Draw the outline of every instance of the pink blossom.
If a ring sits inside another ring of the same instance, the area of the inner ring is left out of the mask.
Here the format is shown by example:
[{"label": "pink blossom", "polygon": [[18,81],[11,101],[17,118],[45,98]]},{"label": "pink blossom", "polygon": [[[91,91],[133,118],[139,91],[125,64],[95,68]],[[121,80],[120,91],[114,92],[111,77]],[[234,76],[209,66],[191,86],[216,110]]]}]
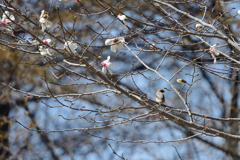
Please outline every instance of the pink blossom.
[{"label": "pink blossom", "polygon": [[106,74],[107,72],[108,71],[112,76],[113,72],[108,68],[113,68],[113,65],[110,61],[110,55],[109,57],[108,55],[107,60],[104,60],[102,63],[102,67],[103,65],[102,70],[103,74]]},{"label": "pink blossom", "polygon": [[44,41],[43,39],[43,43],[45,43],[49,45],[51,41],[51,39],[45,39]]},{"label": "pink blossom", "polygon": [[10,15],[8,11],[4,11],[6,12],[2,15],[2,19],[0,19],[0,24],[5,25],[6,25],[10,22],[12,21],[10,20],[14,21],[15,19],[16,18],[12,15]]}]

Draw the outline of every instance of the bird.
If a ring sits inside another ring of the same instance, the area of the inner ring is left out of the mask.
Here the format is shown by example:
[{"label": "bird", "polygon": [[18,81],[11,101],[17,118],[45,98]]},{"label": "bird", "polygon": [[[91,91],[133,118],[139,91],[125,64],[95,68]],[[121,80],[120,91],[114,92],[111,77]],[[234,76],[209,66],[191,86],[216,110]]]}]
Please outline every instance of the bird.
[{"label": "bird", "polygon": [[164,90],[162,89],[158,89],[156,93],[156,101],[160,104],[166,103],[165,102],[165,98],[163,92],[164,94]]}]

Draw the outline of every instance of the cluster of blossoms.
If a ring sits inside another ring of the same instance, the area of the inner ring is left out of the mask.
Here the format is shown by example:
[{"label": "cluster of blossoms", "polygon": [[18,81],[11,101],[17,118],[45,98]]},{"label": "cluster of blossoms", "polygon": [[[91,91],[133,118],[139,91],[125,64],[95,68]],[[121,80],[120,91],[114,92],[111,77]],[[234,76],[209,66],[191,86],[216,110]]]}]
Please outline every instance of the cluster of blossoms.
[{"label": "cluster of blossoms", "polygon": [[[108,39],[105,41],[105,45],[109,45],[111,46],[110,48],[112,52],[116,53],[117,49],[120,50],[123,48],[123,43],[125,43],[125,41],[124,37],[117,37],[112,39]],[[53,26],[52,22],[47,19],[49,17],[47,13],[43,10],[42,9],[41,14],[39,20],[40,26],[41,24],[42,32],[44,32],[47,28],[51,28]],[[102,71],[105,75],[107,72],[108,71],[111,75],[113,74],[111,70],[108,68],[112,68],[114,66],[113,65],[110,61],[110,56],[108,56],[106,60],[102,62],[102,67],[103,65]],[[10,22],[15,20],[15,18],[12,14],[11,16],[8,11],[4,11],[6,12],[2,15],[2,19],[0,19],[0,24],[2,25],[6,25]],[[66,41],[63,48],[68,51],[72,53],[76,54],[77,44],[72,41]],[[38,49],[39,49],[41,55],[44,56],[52,56],[52,55],[49,50],[50,50],[50,48],[46,46],[40,45]],[[121,14],[120,14],[116,17],[121,21],[126,25],[128,24],[124,21],[128,18],[125,15]],[[50,45],[51,41],[51,39],[46,39],[42,42],[48,45]],[[32,41],[31,43],[35,45],[39,45],[39,42],[37,41]],[[62,0],[58,0],[60,1]],[[76,1],[78,0],[74,0]]]},{"label": "cluster of blossoms", "polygon": [[2,25],[6,25],[10,22],[15,20],[15,18],[12,14],[11,16],[8,11],[5,11],[3,15],[2,16],[2,20],[0,17],[0,24]]},{"label": "cluster of blossoms", "polygon": [[[117,38],[107,39],[106,38],[105,45],[110,45],[110,48],[112,52],[116,53],[117,49],[120,50],[123,48],[123,43],[124,45],[125,41],[124,37],[115,37]],[[39,22],[41,25],[43,33],[46,29],[47,28],[51,28],[53,25],[51,21],[47,20],[48,16],[49,17],[47,13],[43,10],[42,9],[40,17]],[[4,11],[6,12],[2,15],[2,19],[0,19],[0,24],[5,25],[6,25],[10,22],[15,20],[15,18],[12,14],[11,16],[8,11]],[[76,54],[77,44],[72,41],[66,41],[64,45],[64,49],[72,53]],[[113,67],[113,65],[110,61],[110,56],[108,56],[106,60],[102,62],[102,67],[103,65],[102,71],[105,75],[107,73],[107,69],[109,73],[112,74],[112,71],[108,69]],[[53,55],[49,52],[49,48],[45,46],[39,46],[39,48],[40,54],[44,56],[48,55],[52,56]],[[216,49],[215,48],[216,44],[212,46],[211,46],[209,50],[209,51],[212,55],[214,58],[214,64],[216,61],[215,54],[216,56],[220,55],[220,52]],[[118,19],[124,23],[127,27],[127,23],[124,21],[127,19],[126,15],[120,14],[118,14],[117,19]],[[42,42],[50,45],[51,41],[51,39],[46,39]],[[196,24],[196,29],[198,30],[202,29],[202,25],[200,24]],[[155,44],[151,44],[150,47],[150,49],[154,50],[156,49]],[[239,16],[240,14],[240,9],[238,12]],[[184,83],[185,82],[180,82],[180,79],[179,81],[180,83]],[[58,0],[61,1],[63,0]],[[78,0],[74,0],[76,1]]]},{"label": "cluster of blossoms", "polygon": [[[125,41],[124,37],[115,37],[117,38],[110,39],[106,39],[105,41],[105,45],[109,46],[110,44],[110,48],[112,52],[116,53],[117,49],[120,50],[123,48],[123,43],[124,45]],[[103,65],[102,70],[103,74],[106,74],[108,70],[108,73],[112,75],[113,74],[111,70],[108,68],[112,68],[113,66],[113,65],[110,61],[110,55],[109,57],[108,55],[107,60],[106,60],[102,62],[102,67]],[[127,23],[124,21],[127,19],[126,15],[120,14],[118,14],[117,18],[121,21],[127,26]]]},{"label": "cluster of blossoms", "polygon": [[[46,28],[51,28],[53,25],[51,21],[47,20],[48,16],[49,17],[47,13],[43,10],[42,9],[40,17],[39,22],[41,25],[43,33],[44,32]],[[64,45],[64,49],[75,54],[76,52],[77,47],[78,47],[76,43],[73,43],[73,41],[66,41]],[[44,46],[40,46],[39,49],[41,55],[46,56],[48,55],[51,56],[53,55],[49,52],[49,48],[48,48]],[[45,39],[44,41],[43,39],[43,43],[50,45],[51,39]]]},{"label": "cluster of blossoms", "polygon": [[[109,45],[111,46],[110,48],[112,52],[116,53],[117,49],[120,50],[123,48],[123,43],[125,43],[125,41],[124,37],[115,37],[117,38],[110,39],[106,39],[105,44],[105,45]],[[111,70],[108,68],[112,68],[113,66],[113,65],[110,61],[110,55],[109,57],[108,55],[107,60],[103,61],[102,63],[103,69],[102,67],[102,71],[105,75],[107,73],[107,69],[108,71],[111,75],[113,74]]]},{"label": "cluster of blossoms", "polygon": [[[66,43],[65,41],[64,48],[64,49],[75,54],[76,54],[76,50],[78,46],[77,45],[77,44],[72,41],[67,41]],[[52,55],[49,50],[50,49],[44,46],[39,46],[39,50],[41,55],[45,56],[50,55],[48,56],[52,56]],[[47,39],[43,40],[43,43],[50,45],[51,41],[51,39]],[[38,44],[40,43],[35,43]]]}]

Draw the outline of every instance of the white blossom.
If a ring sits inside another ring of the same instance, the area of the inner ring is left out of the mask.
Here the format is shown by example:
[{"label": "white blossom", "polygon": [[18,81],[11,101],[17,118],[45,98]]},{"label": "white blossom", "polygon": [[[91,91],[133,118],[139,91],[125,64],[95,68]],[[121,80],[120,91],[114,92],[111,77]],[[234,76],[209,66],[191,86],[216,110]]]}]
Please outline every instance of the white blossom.
[{"label": "white blossom", "polygon": [[122,21],[126,26],[128,24],[124,21],[127,19],[126,15],[120,14],[118,14],[117,18]]},{"label": "white blossom", "polygon": [[215,50],[215,46],[217,46],[217,44],[214,44],[214,45],[210,47],[209,51],[211,52],[209,53],[213,53],[217,56],[221,55],[220,54],[220,53],[216,48]]},{"label": "white blossom", "polygon": [[108,68],[113,68],[113,65],[110,61],[110,56],[109,56],[106,58],[108,59],[102,62],[102,67],[103,65],[102,70],[103,74],[106,74],[107,73],[107,69],[108,71],[112,76],[113,72]]},{"label": "white blossom", "polygon": [[238,14],[240,17],[240,10],[238,10]]},{"label": "white blossom", "polygon": [[64,45],[64,49],[65,49],[70,52],[74,52],[72,53],[76,54],[76,50],[78,46],[76,42],[75,44],[73,41],[66,41]]},{"label": "white blossom", "polygon": [[44,48],[43,46],[39,46],[39,50],[41,55],[46,56],[48,55],[51,56],[53,55],[50,53],[48,48]]},{"label": "white blossom", "polygon": [[[215,44],[213,46],[210,47],[209,52],[211,53],[211,56],[213,57],[214,60],[214,64],[216,63],[216,56],[219,56],[220,55],[220,52],[214,47],[217,46],[217,44]],[[217,55],[215,56],[215,55]]]},{"label": "white blossom", "polygon": [[118,37],[113,39],[108,39],[105,41],[105,45],[111,45],[110,50],[111,48],[111,51],[115,53],[117,48],[119,50],[123,48],[123,44],[125,41],[124,37]]},{"label": "white blossom", "polygon": [[51,28],[52,26],[52,22],[46,19],[48,16],[48,15],[44,13],[46,11],[42,10],[41,13],[40,17],[39,22],[41,25],[43,33],[44,32],[46,28]]},{"label": "white blossom", "polygon": [[10,20],[14,21],[15,19],[16,18],[12,15],[10,15],[8,11],[4,11],[6,12],[2,15],[2,19],[0,19],[0,24],[5,25],[6,25],[10,22],[12,21]]}]

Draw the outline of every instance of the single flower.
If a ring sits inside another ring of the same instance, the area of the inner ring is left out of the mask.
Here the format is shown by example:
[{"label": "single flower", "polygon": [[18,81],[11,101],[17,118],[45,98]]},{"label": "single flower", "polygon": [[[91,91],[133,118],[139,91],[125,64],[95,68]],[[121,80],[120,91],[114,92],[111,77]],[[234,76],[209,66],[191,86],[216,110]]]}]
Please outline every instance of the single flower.
[{"label": "single flower", "polygon": [[202,25],[200,24],[196,24],[196,29],[198,30],[202,29]]},{"label": "single flower", "polygon": [[0,24],[5,25],[6,25],[10,22],[12,21],[10,20],[14,21],[15,19],[16,18],[12,15],[10,15],[8,11],[4,11],[6,12],[2,15],[2,19],[0,19]]},{"label": "single flower", "polygon": [[109,56],[106,58],[108,59],[102,62],[102,67],[103,65],[102,70],[103,74],[106,74],[107,73],[107,69],[108,71],[112,76],[113,72],[108,68],[113,68],[113,65],[110,61],[110,56]]},{"label": "single flower", "polygon": [[[217,62],[216,57],[217,56],[221,55],[220,54],[220,53],[216,48],[215,50],[215,46],[219,45],[218,44],[214,44],[214,45],[210,47],[209,52],[210,52],[212,57],[213,57],[214,61],[214,64],[216,64],[216,60]],[[216,55],[216,56],[215,57],[215,55]]]},{"label": "single flower", "polygon": [[124,21],[127,19],[126,15],[120,14],[118,14],[117,18],[121,21],[126,25],[128,24]]},{"label": "single flower", "polygon": [[123,48],[123,44],[125,41],[124,37],[119,37],[112,39],[108,39],[105,41],[105,45],[111,45],[110,49],[111,49],[112,52],[116,53],[116,49],[121,50]]},{"label": "single flower", "polygon": [[[32,40],[34,41],[28,41],[33,45],[39,45],[41,43],[37,40]],[[43,40],[43,43],[45,43],[49,45],[50,45],[51,41],[51,39],[47,39]]]},{"label": "single flower", "polygon": [[72,53],[76,54],[76,50],[78,46],[77,47],[77,43],[75,43],[72,41],[66,41],[64,45],[64,49],[65,49],[70,52],[74,52]]},{"label": "single flower", "polygon": [[46,14],[45,13],[44,9],[43,11],[42,9],[40,17],[39,22],[40,23],[42,28],[42,32],[44,32],[46,28],[51,28],[53,24],[52,23],[51,21],[47,20],[47,17],[50,17]]},{"label": "single flower", "polygon": [[214,44],[214,45],[210,47],[209,51],[211,52],[209,53],[213,53],[217,56],[221,55],[220,54],[220,52],[214,47],[218,45],[216,44]]},{"label": "single flower", "polygon": [[44,48],[43,46],[39,46],[39,50],[41,55],[46,56],[48,55],[51,56],[53,55],[50,53],[48,48]]},{"label": "single flower", "polygon": [[49,45],[51,41],[51,39],[45,39],[44,41],[43,39],[43,43],[45,43]]}]

